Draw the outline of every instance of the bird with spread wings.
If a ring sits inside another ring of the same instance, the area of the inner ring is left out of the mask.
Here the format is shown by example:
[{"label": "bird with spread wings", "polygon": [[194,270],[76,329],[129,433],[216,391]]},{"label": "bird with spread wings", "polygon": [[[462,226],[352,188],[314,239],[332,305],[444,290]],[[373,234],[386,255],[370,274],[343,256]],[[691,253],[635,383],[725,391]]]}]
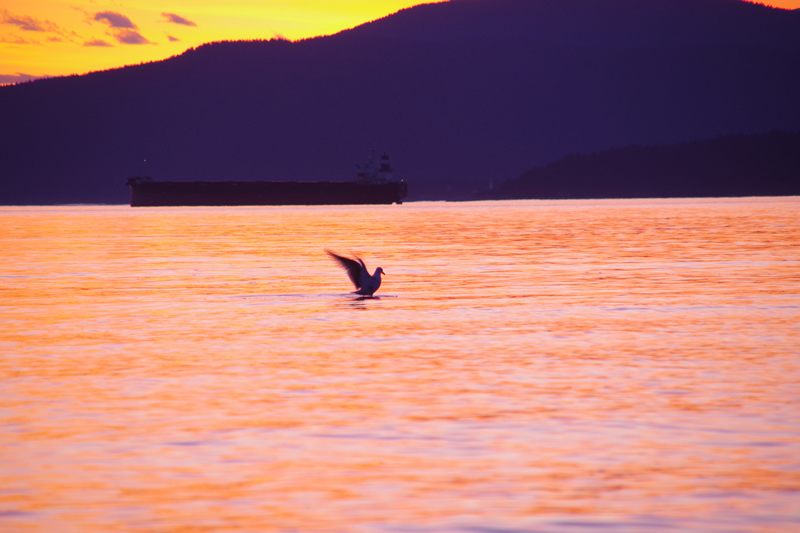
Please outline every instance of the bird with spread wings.
[{"label": "bird with spread wings", "polygon": [[328,255],[339,263],[341,267],[345,269],[350,279],[356,288],[355,294],[366,296],[371,296],[377,291],[380,286],[384,272],[380,266],[376,269],[374,274],[370,275],[364,262],[360,258],[356,257],[353,259],[341,256],[329,250],[325,250]]}]

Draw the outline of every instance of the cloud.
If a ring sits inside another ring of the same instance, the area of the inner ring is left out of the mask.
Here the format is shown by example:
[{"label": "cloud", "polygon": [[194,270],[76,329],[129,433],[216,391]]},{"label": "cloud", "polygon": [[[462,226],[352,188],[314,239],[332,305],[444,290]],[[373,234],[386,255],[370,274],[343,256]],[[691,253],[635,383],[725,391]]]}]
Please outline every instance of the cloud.
[{"label": "cloud", "polygon": [[19,16],[10,14],[7,10],[3,10],[2,23],[14,25],[19,27],[19,29],[26,31],[46,31],[40,21],[29,16]]},{"label": "cloud", "polygon": [[83,46],[108,47],[114,46],[102,40],[100,40],[95,38],[90,41],[83,42]]},{"label": "cloud", "polygon": [[183,25],[190,26],[196,26],[196,23],[188,20],[176,14],[168,13],[165,12],[161,15],[167,18],[167,22]]},{"label": "cloud", "polygon": [[41,42],[37,40],[28,40],[21,37],[16,36],[12,36],[8,38],[4,36],[0,36],[0,43],[4,43],[18,45],[27,45],[31,44],[40,46]]},{"label": "cloud", "polygon": [[[136,45],[141,44],[150,44],[150,41],[135,30],[139,28],[127,17],[119,13],[108,11],[103,12],[99,12],[94,15],[94,20],[97,21],[107,23],[111,29],[107,34],[113,36],[119,43]],[[104,46],[101,44],[84,44],[88,46]],[[98,42],[102,41],[93,40]]]},{"label": "cloud", "polygon": [[122,44],[148,44],[151,42],[137,32],[130,30],[121,30],[114,34],[115,38]]},{"label": "cloud", "polygon": [[95,13],[94,20],[108,23],[110,27],[115,28],[137,29],[137,26],[127,17],[121,14],[108,11]]},{"label": "cloud", "polygon": [[168,40],[171,42],[178,42],[181,40],[178,38],[174,37],[170,35],[167,35]]},{"label": "cloud", "polygon": [[8,75],[0,74],[0,84],[7,84],[18,83],[38,79],[43,77],[41,76],[35,76],[23,73],[17,73],[12,75]]},{"label": "cloud", "polygon": [[24,15],[13,15],[7,10],[2,10],[0,20],[1,23],[13,25],[24,31],[45,32],[59,32],[59,26],[47,20],[43,21]]}]

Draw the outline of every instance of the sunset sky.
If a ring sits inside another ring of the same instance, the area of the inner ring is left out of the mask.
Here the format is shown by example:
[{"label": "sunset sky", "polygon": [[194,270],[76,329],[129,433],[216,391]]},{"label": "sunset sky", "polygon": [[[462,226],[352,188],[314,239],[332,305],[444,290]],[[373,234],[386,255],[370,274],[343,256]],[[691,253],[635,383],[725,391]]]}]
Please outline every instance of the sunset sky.
[{"label": "sunset sky", "polygon": [[[225,40],[287,38],[292,40],[334,33],[423,2],[416,0],[238,0],[224,1],[212,0],[4,0],[0,9],[0,84],[17,82],[37,77],[76,74],[167,58],[207,42]],[[765,4],[788,9],[800,8],[800,0],[773,0]]]}]

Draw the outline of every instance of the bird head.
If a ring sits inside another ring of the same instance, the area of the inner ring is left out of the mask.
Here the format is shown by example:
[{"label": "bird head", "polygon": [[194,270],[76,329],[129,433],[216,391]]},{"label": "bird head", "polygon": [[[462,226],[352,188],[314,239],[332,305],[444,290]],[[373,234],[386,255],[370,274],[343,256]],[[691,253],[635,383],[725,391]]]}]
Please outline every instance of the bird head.
[{"label": "bird head", "polygon": [[378,267],[375,272],[375,274],[385,275],[385,273],[381,267]]}]

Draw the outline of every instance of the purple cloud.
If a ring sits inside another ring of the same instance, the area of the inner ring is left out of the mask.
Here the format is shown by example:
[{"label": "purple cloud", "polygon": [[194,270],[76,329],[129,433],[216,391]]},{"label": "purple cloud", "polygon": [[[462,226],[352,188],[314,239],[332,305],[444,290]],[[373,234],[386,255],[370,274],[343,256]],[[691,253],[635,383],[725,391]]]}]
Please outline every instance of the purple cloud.
[{"label": "purple cloud", "polygon": [[137,29],[137,26],[127,17],[118,13],[107,11],[95,14],[94,20],[108,23],[110,27],[115,28]]},{"label": "purple cloud", "polygon": [[18,45],[29,45],[27,44],[39,45],[42,43],[37,40],[27,40],[21,37],[15,36],[11,36],[11,38],[7,38],[3,35],[0,39],[0,43],[6,43]]},{"label": "purple cloud", "polygon": [[0,74],[0,85],[18,83],[38,79],[43,77],[41,76],[35,76],[27,74],[21,73],[17,73],[12,75],[8,75]]},{"label": "purple cloud", "polygon": [[171,42],[178,42],[181,40],[177,38],[170,35],[167,35],[168,40]]},{"label": "purple cloud", "polygon": [[196,23],[188,20],[176,14],[168,13],[165,12],[161,15],[167,18],[167,22],[183,25],[190,26],[196,26]]},{"label": "purple cloud", "polygon": [[15,25],[19,27],[19,29],[26,31],[45,31],[40,22],[37,20],[29,16],[18,16],[12,15],[7,11],[4,10],[2,21],[2,23]]},{"label": "purple cloud", "polygon": [[125,44],[149,44],[150,42],[144,37],[136,31],[128,30],[121,30],[116,33],[115,37],[120,43]]},{"label": "purple cloud", "polygon": [[108,47],[114,46],[102,40],[100,40],[95,38],[90,41],[83,42],[83,46]]},{"label": "purple cloud", "polygon": [[2,10],[2,16],[0,19],[1,23],[14,25],[24,31],[47,32],[58,32],[58,26],[50,21],[41,21],[32,17],[23,15],[21,16],[12,14],[6,10]]}]

